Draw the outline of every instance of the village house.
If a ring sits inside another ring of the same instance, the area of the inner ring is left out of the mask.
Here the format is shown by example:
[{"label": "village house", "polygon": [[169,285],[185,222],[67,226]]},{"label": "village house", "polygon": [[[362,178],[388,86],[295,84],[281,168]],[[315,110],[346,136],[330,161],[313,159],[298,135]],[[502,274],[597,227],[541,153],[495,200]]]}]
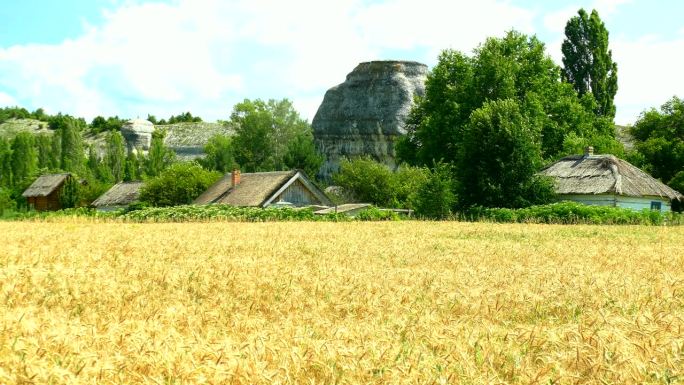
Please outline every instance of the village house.
[{"label": "village house", "polygon": [[540,171],[540,175],[548,176],[554,179],[557,193],[562,200],[569,200],[591,205],[596,205],[620,207],[637,210],[648,209],[666,212],[671,210],[671,200],[684,200],[683,195],[626,161],[611,155],[594,155],[592,147],[588,147],[583,155],[574,155],[565,157]]},{"label": "village house", "polygon": [[38,177],[21,195],[26,198],[29,206],[37,211],[54,211],[62,209],[61,198],[63,187],[68,180],[74,177],[69,173],[63,173],[59,174],[48,174]]},{"label": "village house", "polygon": [[143,182],[139,181],[133,181],[129,182],[122,182],[118,183],[112,187],[106,192],[90,204],[95,208],[102,211],[111,211],[126,208],[133,203],[138,201],[141,187],[143,186]]},{"label": "village house", "polygon": [[268,172],[246,173],[242,174],[239,169],[227,174],[196,199],[193,204],[211,204],[216,203],[237,206],[265,207],[272,206],[293,206],[297,207],[315,205],[329,206],[333,203],[301,170]]}]

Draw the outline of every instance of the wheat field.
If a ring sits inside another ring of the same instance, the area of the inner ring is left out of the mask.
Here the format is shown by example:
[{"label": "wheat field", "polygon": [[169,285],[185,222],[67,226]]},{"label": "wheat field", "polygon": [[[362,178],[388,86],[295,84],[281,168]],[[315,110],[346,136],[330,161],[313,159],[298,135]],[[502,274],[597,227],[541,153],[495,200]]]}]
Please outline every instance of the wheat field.
[{"label": "wheat field", "polygon": [[392,223],[210,223],[154,224],[98,223],[84,219],[50,222],[0,222],[0,384],[385,384],[578,384],[675,383],[684,381],[684,227],[645,227],[510,225],[411,221]]}]

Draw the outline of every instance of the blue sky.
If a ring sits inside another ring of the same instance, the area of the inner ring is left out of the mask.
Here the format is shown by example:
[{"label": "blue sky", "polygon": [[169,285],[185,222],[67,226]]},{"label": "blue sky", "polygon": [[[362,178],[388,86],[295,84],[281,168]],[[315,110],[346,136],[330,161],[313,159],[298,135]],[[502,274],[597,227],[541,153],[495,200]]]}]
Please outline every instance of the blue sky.
[{"label": "blue sky", "polygon": [[30,109],[41,107],[54,114],[59,111],[91,118],[97,115],[118,115],[124,117],[144,117],[149,113],[163,118],[187,110],[208,120],[227,119],[234,104],[245,98],[290,98],[303,116],[311,120],[327,89],[339,83],[361,61],[385,59],[415,60],[433,66],[441,49],[452,48],[469,52],[488,36],[499,36],[511,28],[536,35],[547,44],[547,53],[559,63],[564,24],[580,7],[597,9],[609,29],[614,59],[618,62],[619,90],[616,99],[618,123],[632,124],[642,110],[661,105],[674,95],[684,96],[684,77],[680,76],[684,55],[684,2],[631,0],[539,1],[523,0],[483,0],[475,2],[436,0],[367,0],[292,0],[285,2],[270,0],[170,0],[166,1],[122,0],[0,0],[0,105],[20,105]]}]

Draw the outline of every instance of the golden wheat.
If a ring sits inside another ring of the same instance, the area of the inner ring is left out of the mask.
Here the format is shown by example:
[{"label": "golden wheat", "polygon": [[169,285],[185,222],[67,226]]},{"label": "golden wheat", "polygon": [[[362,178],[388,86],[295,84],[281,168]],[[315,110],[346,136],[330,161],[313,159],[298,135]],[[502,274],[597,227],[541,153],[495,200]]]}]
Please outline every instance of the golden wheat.
[{"label": "golden wheat", "polygon": [[609,227],[410,222],[390,223],[221,223],[145,224],[101,223],[74,220],[51,223],[0,223],[0,383],[114,384],[118,383],[180,384],[363,383],[510,383],[664,383],[684,381],[684,227]]}]

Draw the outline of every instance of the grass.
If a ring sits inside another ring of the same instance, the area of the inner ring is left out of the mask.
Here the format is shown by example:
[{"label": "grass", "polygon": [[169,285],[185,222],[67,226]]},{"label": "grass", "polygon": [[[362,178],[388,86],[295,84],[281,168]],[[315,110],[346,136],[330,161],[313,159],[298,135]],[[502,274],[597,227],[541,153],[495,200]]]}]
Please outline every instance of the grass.
[{"label": "grass", "polygon": [[0,222],[0,384],[147,383],[151,384],[392,383],[530,384],[675,383],[684,381],[684,227],[578,226],[403,221],[399,222],[331,223],[287,222],[265,223],[113,223],[74,218],[48,222]]}]

